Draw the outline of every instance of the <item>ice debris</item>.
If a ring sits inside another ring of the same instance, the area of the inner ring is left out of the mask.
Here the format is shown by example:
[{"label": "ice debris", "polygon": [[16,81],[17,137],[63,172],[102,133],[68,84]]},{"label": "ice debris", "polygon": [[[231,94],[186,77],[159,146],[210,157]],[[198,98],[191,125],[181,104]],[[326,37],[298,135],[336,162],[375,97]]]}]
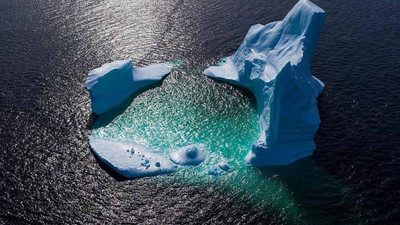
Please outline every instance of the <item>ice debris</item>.
[{"label": "ice debris", "polygon": [[218,164],[211,167],[208,172],[209,175],[218,176],[220,176],[225,174],[229,172],[230,172],[231,169],[229,165],[226,161],[223,161],[219,163]]},{"label": "ice debris", "polygon": [[184,147],[183,147],[176,151],[170,154],[170,157],[171,161],[179,165],[197,165],[201,163],[205,160],[205,154],[203,148],[198,145],[189,145]]},{"label": "ice debris", "polygon": [[230,166],[229,165],[226,161],[221,161],[223,162],[218,163],[218,167],[224,171],[229,171],[230,170]]},{"label": "ice debris", "polygon": [[324,84],[316,78],[312,76],[310,66],[325,19],[325,12],[320,8],[308,0],[300,0],[282,21],[274,22],[265,25],[257,24],[250,28],[243,42],[235,54],[224,59],[219,65],[210,67],[203,72],[206,76],[248,89],[255,95],[261,130],[259,140],[254,143],[246,158],[247,162],[255,166],[272,165],[286,165],[300,158],[310,156],[316,147],[313,139],[319,127],[320,121],[317,106],[317,97],[323,88]]}]

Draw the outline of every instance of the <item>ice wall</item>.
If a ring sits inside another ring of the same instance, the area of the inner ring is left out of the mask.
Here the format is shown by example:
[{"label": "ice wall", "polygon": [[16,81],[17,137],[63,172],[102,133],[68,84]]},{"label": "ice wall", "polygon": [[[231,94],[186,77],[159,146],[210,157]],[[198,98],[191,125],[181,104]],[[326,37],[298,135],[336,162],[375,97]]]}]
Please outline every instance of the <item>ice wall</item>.
[{"label": "ice wall", "polygon": [[324,87],[323,83],[311,75],[310,66],[325,19],[325,12],[320,8],[308,0],[300,0],[282,21],[262,25],[258,24],[251,27],[241,45],[234,55],[224,59],[222,64],[218,66],[213,66],[205,70],[204,74],[212,78],[224,81],[228,83],[249,89],[256,98],[261,130],[259,140],[253,143],[251,150],[246,157],[246,161],[254,166],[273,165],[286,165],[300,158],[310,156],[316,147],[313,139],[319,126],[320,120],[317,107],[317,97]]}]

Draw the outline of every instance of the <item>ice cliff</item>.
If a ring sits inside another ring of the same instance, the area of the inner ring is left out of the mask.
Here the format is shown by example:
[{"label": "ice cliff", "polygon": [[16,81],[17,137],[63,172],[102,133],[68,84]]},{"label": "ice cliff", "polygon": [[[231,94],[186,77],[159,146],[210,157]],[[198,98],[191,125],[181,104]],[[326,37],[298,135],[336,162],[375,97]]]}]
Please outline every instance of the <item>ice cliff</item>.
[{"label": "ice cliff", "polygon": [[212,78],[249,89],[255,95],[261,130],[259,140],[254,142],[250,151],[246,157],[246,161],[254,166],[273,165],[286,165],[300,158],[310,156],[316,147],[313,139],[319,127],[320,121],[317,106],[317,97],[325,85],[311,74],[310,66],[325,19],[325,12],[320,8],[308,0],[300,0],[282,21],[262,25],[258,24],[251,27],[241,45],[234,55],[225,58],[219,66],[213,66],[205,70],[204,74]]}]

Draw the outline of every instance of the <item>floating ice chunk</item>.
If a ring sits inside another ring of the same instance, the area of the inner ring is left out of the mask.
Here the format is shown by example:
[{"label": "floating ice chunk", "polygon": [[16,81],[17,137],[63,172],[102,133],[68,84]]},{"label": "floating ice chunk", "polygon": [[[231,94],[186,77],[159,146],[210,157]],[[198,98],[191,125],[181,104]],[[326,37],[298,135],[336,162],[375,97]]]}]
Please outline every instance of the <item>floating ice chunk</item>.
[{"label": "floating ice chunk", "polygon": [[208,170],[208,174],[214,176],[218,176],[222,175],[221,169],[220,171],[217,167],[214,166],[212,167]]},{"label": "floating ice chunk", "polygon": [[97,68],[89,72],[85,86],[87,90],[89,90],[92,103],[92,111],[97,114],[100,114],[120,104],[130,96],[134,94],[138,94],[151,87],[161,80],[166,75],[171,71],[172,66],[165,64],[167,63],[156,64],[140,68],[133,67],[131,62],[127,60],[123,60],[121,61],[116,61],[102,65],[100,68]]},{"label": "floating ice chunk", "polygon": [[[133,178],[163,174],[174,172],[177,170],[177,166],[171,162],[167,155],[163,155],[154,153],[147,147],[128,141],[113,141],[91,137],[89,143],[91,148],[101,161],[109,166],[118,173],[128,178]],[[141,152],[141,157],[137,154],[131,154],[129,149],[135,149]]]},{"label": "floating ice chunk", "polygon": [[230,169],[230,168],[229,164],[225,161],[218,163],[219,168],[225,171],[229,171]]},{"label": "floating ice chunk", "polygon": [[177,164],[182,165],[197,165],[201,163],[205,160],[205,155],[204,151],[200,146],[196,145],[191,145],[180,148],[179,150],[178,150],[170,154],[170,157],[171,161]]},{"label": "floating ice chunk", "polygon": [[311,155],[316,146],[313,139],[320,123],[317,106],[317,98],[324,86],[322,82],[311,75],[310,66],[325,19],[325,12],[320,8],[308,0],[300,0],[282,21],[262,25],[258,24],[251,27],[241,45],[235,54],[223,60],[220,65],[211,67],[205,70],[204,74],[212,78],[224,81],[228,83],[249,89],[255,95],[261,130],[259,141],[253,143],[251,150],[246,157],[247,162],[256,166],[269,165],[286,165],[298,159]]},{"label": "floating ice chunk", "polygon": [[223,175],[230,171],[230,167],[228,163],[225,161],[223,161],[219,163],[218,164],[213,166],[208,170],[208,174],[215,176],[218,176]]}]

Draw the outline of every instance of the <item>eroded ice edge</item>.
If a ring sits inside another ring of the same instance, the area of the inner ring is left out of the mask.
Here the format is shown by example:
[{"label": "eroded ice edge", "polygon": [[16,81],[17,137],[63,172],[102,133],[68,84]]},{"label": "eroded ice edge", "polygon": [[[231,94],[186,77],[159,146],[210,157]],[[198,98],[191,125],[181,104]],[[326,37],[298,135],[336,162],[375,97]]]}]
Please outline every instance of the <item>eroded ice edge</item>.
[{"label": "eroded ice edge", "polygon": [[320,121],[317,106],[317,98],[325,85],[319,80],[311,75],[310,66],[325,19],[325,12],[320,8],[308,0],[300,0],[282,21],[262,25],[258,24],[251,27],[241,45],[235,54],[222,60],[220,65],[210,67],[203,72],[206,76],[248,89],[253,93],[256,99],[261,131],[258,141],[254,142],[250,151],[246,157],[246,161],[254,166],[275,165],[287,165],[301,158],[310,156],[315,148],[314,137],[319,127]]},{"label": "eroded ice edge", "polygon": [[[208,68],[203,72],[207,76],[249,89],[256,96],[261,132],[259,140],[254,143],[246,158],[247,162],[256,166],[269,165],[286,165],[298,159],[311,155],[315,147],[313,139],[320,123],[317,106],[317,98],[323,87],[323,83],[311,75],[310,66],[323,25],[325,17],[324,11],[307,0],[300,0],[282,21],[263,25],[255,25],[251,27],[241,46],[234,55],[224,59],[220,65]],[[194,166],[203,162],[207,156],[205,150],[199,145],[192,143],[168,155],[154,152],[151,148],[135,143],[135,140],[107,140],[91,136],[89,142],[91,149],[98,158],[118,173],[128,178],[142,177],[174,172],[183,166]],[[104,113],[116,107],[132,96],[139,94],[160,82],[175,67],[179,65],[176,61],[151,65],[146,67],[140,68],[133,67],[131,61],[123,60],[105,64],[100,67],[89,72],[85,87],[89,90],[92,103],[92,111],[99,115]],[[225,162],[220,162],[208,171],[210,175],[219,175],[230,170],[229,164]]]}]

